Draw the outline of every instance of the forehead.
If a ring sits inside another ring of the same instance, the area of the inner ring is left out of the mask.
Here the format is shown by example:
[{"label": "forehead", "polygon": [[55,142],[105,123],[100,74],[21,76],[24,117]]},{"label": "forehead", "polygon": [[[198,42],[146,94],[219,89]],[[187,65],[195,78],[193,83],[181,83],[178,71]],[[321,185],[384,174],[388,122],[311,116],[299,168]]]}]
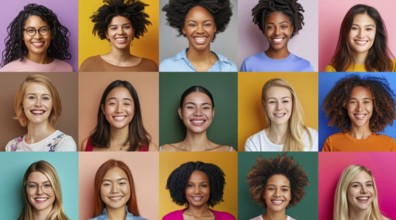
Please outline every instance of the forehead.
[{"label": "forehead", "polygon": [[265,22],[285,22],[283,21],[291,22],[291,21],[290,17],[286,15],[286,14],[281,11],[273,11],[275,12],[270,12],[266,18]]},{"label": "forehead", "polygon": [[210,97],[206,94],[205,93],[196,91],[191,93],[186,96],[183,103],[191,102],[195,102],[199,101],[209,103],[213,104],[212,103]]},{"label": "forehead", "polygon": [[112,167],[114,168],[109,169],[106,173],[104,177],[104,179],[115,179],[124,178],[128,179],[126,172],[122,169],[118,167]]},{"label": "forehead", "polygon": [[356,86],[352,89],[350,97],[351,96],[352,97],[358,96],[362,96],[370,98],[372,98],[372,96],[371,92],[368,88],[361,86]]},{"label": "forehead", "polygon": [[186,21],[193,20],[213,20],[213,16],[208,10],[201,6],[195,6],[189,10],[186,16]]},{"label": "forehead", "polygon": [[371,17],[366,13],[355,14],[353,21],[353,25],[354,24],[358,23],[356,24],[369,25],[374,25],[375,27],[375,22],[372,17]]},{"label": "forehead", "polygon": [[34,82],[27,82],[25,88],[25,94],[32,93],[41,93],[50,94],[50,92],[46,85],[42,83]]},{"label": "forehead", "polygon": [[363,182],[372,181],[372,177],[366,172],[364,171],[360,171],[352,180],[351,182]]},{"label": "forehead", "polygon": [[189,179],[189,181],[204,181],[208,182],[208,178],[207,174],[201,171],[197,170],[193,171]]},{"label": "forehead", "polygon": [[30,16],[25,20],[24,25],[27,26],[33,26],[31,27],[37,26],[39,27],[44,26],[48,26],[48,23],[45,21],[40,17],[36,15],[32,15]]},{"label": "forehead", "polygon": [[276,86],[274,86],[267,89],[266,94],[265,94],[267,98],[274,97],[291,97],[291,93],[290,90],[284,87]]},{"label": "forehead", "polygon": [[122,16],[116,16],[112,18],[109,24],[110,25],[120,24],[124,24],[129,23],[130,25],[131,21],[126,17]]},{"label": "forehead", "polygon": [[288,178],[285,176],[281,174],[276,174],[272,175],[269,179],[268,178],[267,185],[269,184],[278,185],[285,185],[290,186],[290,182]]},{"label": "forehead", "polygon": [[38,171],[35,171],[33,172],[28,176],[27,181],[30,182],[42,182],[49,181],[48,177],[44,174]]},{"label": "forehead", "polygon": [[124,87],[116,87],[112,89],[107,96],[106,99],[114,97],[127,98],[132,99],[132,96],[128,89]]}]

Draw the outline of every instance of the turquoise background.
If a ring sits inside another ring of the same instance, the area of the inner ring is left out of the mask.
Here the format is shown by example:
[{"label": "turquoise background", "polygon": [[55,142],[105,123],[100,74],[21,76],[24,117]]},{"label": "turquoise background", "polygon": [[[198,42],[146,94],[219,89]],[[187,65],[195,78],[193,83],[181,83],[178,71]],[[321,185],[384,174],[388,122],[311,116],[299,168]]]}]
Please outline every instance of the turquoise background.
[{"label": "turquoise background", "polygon": [[57,172],[61,182],[63,201],[63,207],[67,216],[72,220],[78,219],[78,153],[41,153],[31,152],[27,153],[3,152],[0,155],[0,174],[1,178],[0,185],[0,202],[1,206],[0,210],[0,219],[7,220],[17,219],[19,217],[23,204],[22,182],[24,174],[29,165],[34,162],[40,160],[45,160],[53,165]]}]

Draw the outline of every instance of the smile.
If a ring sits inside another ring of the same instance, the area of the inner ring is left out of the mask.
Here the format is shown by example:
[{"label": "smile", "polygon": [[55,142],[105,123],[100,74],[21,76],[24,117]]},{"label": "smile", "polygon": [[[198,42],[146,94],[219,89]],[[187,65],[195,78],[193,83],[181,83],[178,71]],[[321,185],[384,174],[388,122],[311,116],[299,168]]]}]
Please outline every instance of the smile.
[{"label": "smile", "polygon": [[276,44],[278,44],[282,42],[285,38],[272,38],[271,41]]},{"label": "smile", "polygon": [[360,113],[358,114],[354,114],[356,120],[361,120],[365,119],[365,118],[367,114],[364,114]]},{"label": "smile", "polygon": [[42,203],[47,201],[49,198],[47,197],[38,197],[34,198],[34,201],[38,203]]},{"label": "smile", "polygon": [[192,200],[198,202],[200,201],[205,197],[201,196],[192,196]]},{"label": "smile", "polygon": [[123,116],[113,116],[113,118],[115,121],[119,121],[119,122],[123,121],[128,117],[125,115]]},{"label": "smile", "polygon": [[207,41],[208,37],[205,37],[202,36],[198,37],[193,37],[194,40],[196,44],[205,44]]},{"label": "smile", "polygon": [[275,200],[271,200],[271,203],[275,205],[282,205],[284,202],[284,200],[274,199]]},{"label": "smile", "polygon": [[287,114],[285,113],[274,113],[274,115],[273,113],[274,117],[279,118],[281,118],[285,116]]},{"label": "smile", "polygon": [[203,119],[192,119],[191,121],[190,119],[191,124],[195,126],[201,126],[207,121]]},{"label": "smile", "polygon": [[370,200],[370,197],[368,196],[361,196],[363,197],[358,197],[356,198],[359,202],[366,203]]},{"label": "smile", "polygon": [[107,197],[112,201],[117,202],[121,200],[123,197],[124,196],[110,196],[112,197]]},{"label": "smile", "polygon": [[32,110],[30,111],[33,115],[38,116],[39,116],[45,113],[45,111],[43,110]]},{"label": "smile", "polygon": [[368,42],[368,40],[355,40],[354,42],[359,46],[365,46]]},{"label": "smile", "polygon": [[125,37],[117,37],[119,38],[115,38],[115,41],[118,43],[127,43],[127,38]]},{"label": "smile", "polygon": [[43,47],[45,43],[43,42],[31,42],[31,44],[35,47],[39,48]]}]

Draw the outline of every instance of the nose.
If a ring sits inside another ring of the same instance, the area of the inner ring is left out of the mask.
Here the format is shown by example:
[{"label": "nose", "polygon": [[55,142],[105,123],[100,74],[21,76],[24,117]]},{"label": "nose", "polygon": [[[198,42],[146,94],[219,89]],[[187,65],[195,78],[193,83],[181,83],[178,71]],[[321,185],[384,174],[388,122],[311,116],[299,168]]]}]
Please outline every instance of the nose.
[{"label": "nose", "polygon": [[202,113],[200,108],[196,108],[194,112],[194,115],[197,116],[201,116],[202,114]]},{"label": "nose", "polygon": [[199,24],[198,26],[197,24],[197,28],[196,32],[199,33],[203,33],[204,27],[203,29],[203,24]]},{"label": "nose", "polygon": [[280,102],[276,102],[275,109],[276,110],[281,110],[282,108],[281,103]]},{"label": "nose", "polygon": [[42,186],[37,185],[36,188],[36,194],[38,195],[42,195],[44,193],[42,189]]},{"label": "nose", "polygon": [[356,105],[356,111],[361,111],[362,109],[363,103],[357,102]]},{"label": "nose", "polygon": [[117,193],[118,192],[118,188],[117,184],[112,184],[110,193]]},{"label": "nose", "polygon": [[124,34],[124,29],[121,27],[120,26],[117,30],[117,34],[121,34],[120,35]]},{"label": "nose", "polygon": [[122,112],[123,110],[123,105],[121,104],[117,104],[116,108],[116,112]]},{"label": "nose", "polygon": [[279,197],[280,195],[280,189],[275,189],[274,197],[275,195],[275,197]]},{"label": "nose", "polygon": [[359,29],[358,32],[358,37],[361,38],[362,38],[364,34],[363,35],[364,31],[361,29]]},{"label": "nose", "polygon": [[366,194],[367,191],[366,186],[362,186],[360,192],[362,194]]},{"label": "nose", "polygon": [[41,98],[37,98],[35,104],[35,106],[41,106],[42,102],[41,104],[42,101]]},{"label": "nose", "polygon": [[200,192],[200,188],[201,187],[198,186],[194,187],[194,192],[195,194],[199,194]]},{"label": "nose", "polygon": [[275,26],[274,29],[274,33],[275,35],[279,35],[280,33],[280,28]]}]

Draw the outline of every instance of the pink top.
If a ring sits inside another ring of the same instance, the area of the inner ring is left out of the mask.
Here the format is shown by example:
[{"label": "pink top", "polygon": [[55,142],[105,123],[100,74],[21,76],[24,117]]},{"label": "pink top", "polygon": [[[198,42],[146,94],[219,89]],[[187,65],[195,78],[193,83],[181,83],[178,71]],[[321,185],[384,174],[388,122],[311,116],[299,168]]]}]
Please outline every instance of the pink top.
[{"label": "pink top", "polygon": [[[93,151],[94,145],[93,146],[91,137],[89,137],[85,148],[85,151]],[[138,150],[138,151],[143,152],[149,151],[148,150],[148,146],[141,146]]]},{"label": "pink top", "polygon": [[[162,218],[162,220],[183,220],[183,212],[186,210],[184,209],[180,210],[177,210],[169,213]],[[214,215],[216,220],[236,220],[236,218],[232,215],[230,213],[218,211],[211,209]]]},{"label": "pink top", "polygon": [[64,61],[58,59],[54,59],[52,63],[46,64],[42,64],[34,62],[26,58],[25,57],[22,61],[18,60],[15,60],[7,64],[3,67],[0,70],[0,72],[71,72],[73,71],[72,66],[68,63]]}]

